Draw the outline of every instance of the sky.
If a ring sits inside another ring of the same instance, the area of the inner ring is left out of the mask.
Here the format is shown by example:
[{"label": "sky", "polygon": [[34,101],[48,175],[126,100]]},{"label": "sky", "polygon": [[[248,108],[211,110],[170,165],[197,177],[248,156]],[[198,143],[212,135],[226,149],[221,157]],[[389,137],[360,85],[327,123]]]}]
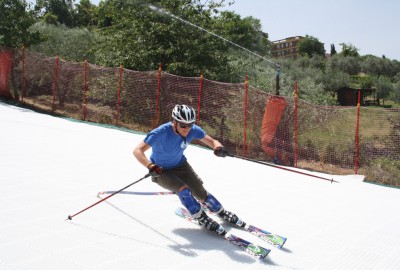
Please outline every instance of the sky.
[{"label": "sky", "polygon": [[[97,194],[102,191],[117,191],[143,177],[149,171],[134,158],[132,150],[146,135],[80,121],[40,114],[28,109],[11,106],[0,101],[0,180],[2,194],[0,198],[0,270],[7,270],[111,270],[139,269],[144,270],[208,269],[219,270],[260,270],[318,269],[335,270],[375,269],[400,270],[400,216],[395,206],[400,204],[400,190],[364,182],[362,175],[335,175],[306,171],[306,173],[339,181],[332,182],[232,157],[218,158],[210,150],[190,144],[184,154],[203,181],[206,189],[216,197],[227,210],[234,212],[247,223],[289,238],[282,249],[275,248],[251,234],[228,225],[213,215],[229,232],[271,250],[265,261],[259,261],[212,233],[176,216],[174,212],[181,204],[177,195],[136,195],[120,193],[100,203]],[[128,187],[125,191],[138,192],[153,192],[166,191],[147,178]],[[66,218],[73,215],[72,221]]]},{"label": "sky", "polygon": [[384,56],[393,60],[400,60],[400,37],[397,29],[400,24],[400,1],[394,0],[357,0],[353,1],[345,0],[306,0],[302,1],[294,0],[277,1],[265,0],[235,0],[235,4],[227,8],[244,17],[249,16],[260,19],[263,31],[269,34],[269,40],[273,41],[293,36],[303,36],[308,35],[316,38],[325,45],[326,52],[330,54],[330,45],[334,44],[337,52],[341,51],[341,43],[351,44],[358,48],[360,55],[372,54],[379,57]]},{"label": "sky", "polygon": [[[234,0],[225,0],[226,10],[234,11],[243,18],[249,16],[260,19],[263,31],[269,34],[269,40],[273,41],[295,36],[303,36],[308,35],[316,38],[325,45],[326,52],[330,53],[331,44],[334,44],[337,52],[341,51],[341,43],[351,44],[359,49],[360,56],[370,54],[380,57],[384,56],[392,60],[400,60],[400,36],[397,29],[400,24],[400,1],[396,0],[334,0],[306,0],[302,1],[296,0],[275,1],[267,0],[235,0],[232,6],[227,5]],[[91,0],[91,3],[98,5],[101,0]]]}]

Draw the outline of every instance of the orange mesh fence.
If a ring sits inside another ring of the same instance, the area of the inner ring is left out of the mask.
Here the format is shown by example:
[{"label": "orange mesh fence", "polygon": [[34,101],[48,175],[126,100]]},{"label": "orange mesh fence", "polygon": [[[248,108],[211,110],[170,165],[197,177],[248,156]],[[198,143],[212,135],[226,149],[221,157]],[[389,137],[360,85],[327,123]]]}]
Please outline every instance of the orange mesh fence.
[{"label": "orange mesh fence", "polygon": [[0,96],[3,96],[7,98],[11,98],[12,96],[9,90],[9,84],[11,68],[13,53],[11,50],[3,50],[5,51],[0,51]]},{"label": "orange mesh fence", "polygon": [[13,97],[28,105],[62,115],[94,122],[117,125],[144,132],[148,132],[157,125],[171,120],[171,110],[175,104],[188,104],[197,110],[198,122],[209,134],[222,142],[231,153],[253,159],[338,174],[358,172],[367,175],[368,179],[395,185],[399,179],[400,153],[400,110],[362,107],[358,118],[357,107],[316,106],[301,100],[301,88],[299,92],[300,98],[273,96],[246,83],[244,76],[243,83],[223,83],[209,80],[202,77],[181,77],[166,73],[160,70],[143,72],[128,70],[121,67],[107,68],[84,62],[68,62],[56,57],[48,57],[29,51],[14,50],[0,47],[0,53],[12,51],[12,60],[7,84]]}]

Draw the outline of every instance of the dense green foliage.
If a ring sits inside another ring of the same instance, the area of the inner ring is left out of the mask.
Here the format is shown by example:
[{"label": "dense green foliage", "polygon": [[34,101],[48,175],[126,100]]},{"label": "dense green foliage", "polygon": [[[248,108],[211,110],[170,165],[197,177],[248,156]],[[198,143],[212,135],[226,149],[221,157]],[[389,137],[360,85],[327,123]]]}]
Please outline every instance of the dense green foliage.
[{"label": "dense green foliage", "polygon": [[30,7],[25,0],[0,0],[0,45],[14,47],[26,46],[38,52],[51,56],[58,54],[65,60],[82,62],[86,58],[92,63],[105,66],[118,67],[121,63],[125,68],[141,71],[156,70],[161,62],[164,71],[181,76],[199,76],[201,71],[207,79],[225,82],[244,82],[245,76],[249,76],[250,84],[274,94],[278,60],[280,67],[280,94],[285,95],[292,95],[294,82],[298,80],[301,98],[316,104],[334,105],[336,101],[332,93],[342,87],[365,88],[376,88],[378,101],[390,99],[395,102],[400,102],[400,61],[370,55],[360,56],[357,48],[350,43],[341,43],[341,52],[336,52],[335,46],[331,45],[331,57],[325,57],[325,51],[322,43],[315,37],[307,35],[299,45],[301,56],[295,59],[271,59],[271,43],[268,39],[268,34],[262,32],[260,20],[252,17],[243,18],[234,12],[220,11],[227,1],[185,0],[103,0],[98,6],[91,4],[90,0],[44,0],[37,0],[35,7]]},{"label": "dense green foliage", "polygon": [[312,36],[307,35],[301,41],[298,46],[298,49],[301,55],[307,55],[311,57],[311,56],[318,55],[324,56],[325,54],[324,44],[322,43],[316,38]]},{"label": "dense green foliage", "polygon": [[41,41],[40,35],[36,32],[29,31],[29,27],[35,23],[35,18],[32,11],[28,10],[28,3],[24,0],[0,0],[0,45],[11,47],[22,47],[20,46],[35,44]]}]

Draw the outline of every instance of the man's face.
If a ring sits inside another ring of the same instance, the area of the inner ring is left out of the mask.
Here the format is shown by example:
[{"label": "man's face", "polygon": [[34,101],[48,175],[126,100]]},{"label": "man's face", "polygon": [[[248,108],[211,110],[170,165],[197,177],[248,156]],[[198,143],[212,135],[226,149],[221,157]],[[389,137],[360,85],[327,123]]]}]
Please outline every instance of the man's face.
[{"label": "man's face", "polygon": [[177,122],[179,121],[175,121],[177,129],[179,133],[180,134],[184,137],[186,137],[190,131],[190,130],[194,123],[189,124],[183,123]]}]

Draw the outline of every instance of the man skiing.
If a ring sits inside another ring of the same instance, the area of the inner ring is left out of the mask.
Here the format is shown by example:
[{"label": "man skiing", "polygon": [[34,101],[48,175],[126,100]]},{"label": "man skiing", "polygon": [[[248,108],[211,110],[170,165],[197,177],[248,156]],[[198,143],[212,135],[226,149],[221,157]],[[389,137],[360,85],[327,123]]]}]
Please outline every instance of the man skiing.
[{"label": "man skiing", "polygon": [[[214,150],[214,154],[220,157],[225,157],[230,155],[219,141],[206,134],[203,129],[195,124],[196,116],[194,108],[184,105],[177,105],[173,108],[172,115],[172,121],[163,124],[150,132],[143,141],[138,144],[134,150],[133,153],[137,160],[143,165],[148,168],[153,181],[162,187],[173,192],[178,195],[181,202],[190,213],[194,219],[197,219],[200,225],[221,235],[225,235],[226,231],[222,226],[207,215],[203,209],[205,207],[217,214],[225,220],[240,227],[244,227],[245,223],[238,218],[234,213],[225,210],[217,199],[203,187],[203,182],[190,165],[183,152],[194,138],[199,140]],[[144,153],[152,147],[152,153],[149,160]]]}]

